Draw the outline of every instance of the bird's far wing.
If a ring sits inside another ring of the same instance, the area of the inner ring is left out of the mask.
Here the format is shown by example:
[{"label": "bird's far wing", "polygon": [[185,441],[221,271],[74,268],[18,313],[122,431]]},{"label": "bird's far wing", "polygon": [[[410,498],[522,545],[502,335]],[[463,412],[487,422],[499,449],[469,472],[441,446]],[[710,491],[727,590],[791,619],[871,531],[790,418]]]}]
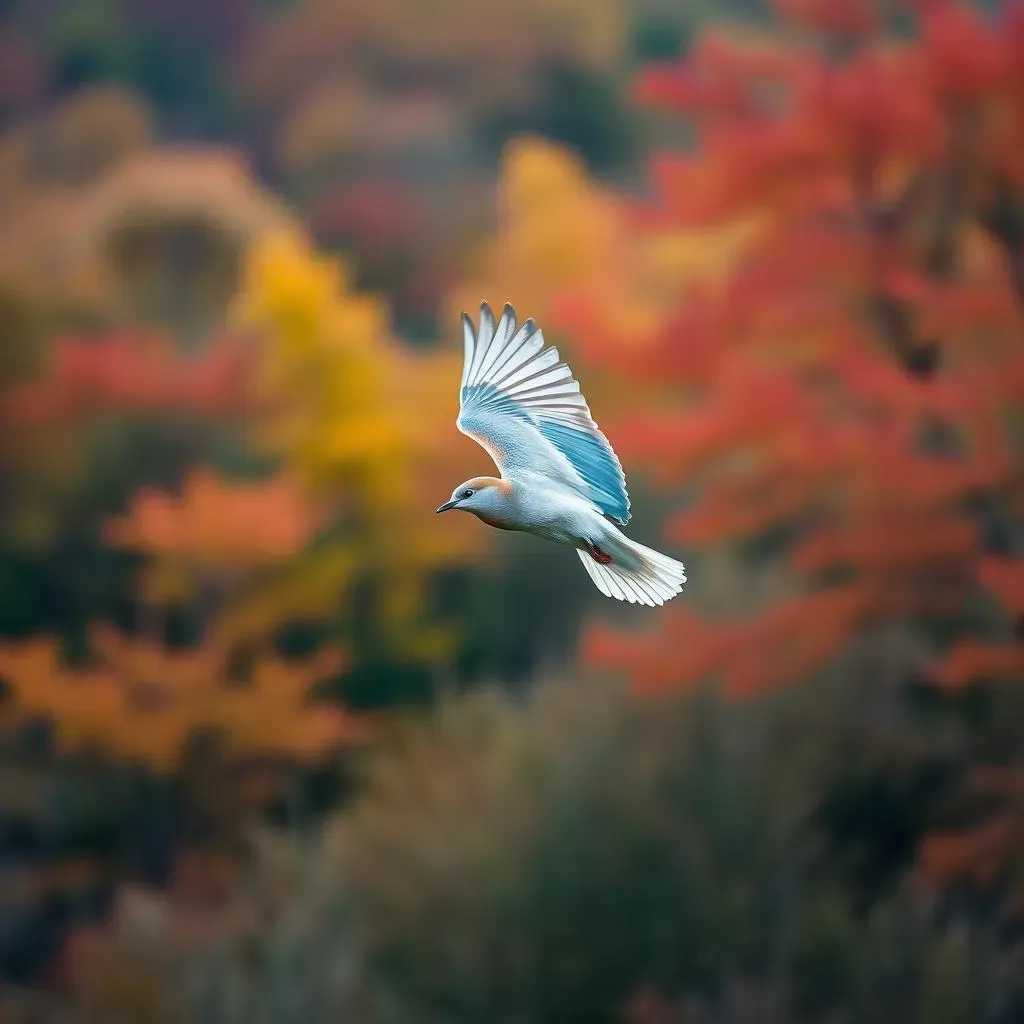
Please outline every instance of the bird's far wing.
[{"label": "bird's far wing", "polygon": [[482,302],[478,331],[464,312],[462,317],[465,351],[457,427],[486,449],[504,476],[514,474],[516,470],[540,473],[589,499],[604,514],[624,525],[630,519],[630,506],[621,465],[604,434],[598,428],[569,366],[561,361],[556,347],[545,347],[543,333],[530,318],[517,331],[515,310],[507,303],[497,325],[489,306]]}]

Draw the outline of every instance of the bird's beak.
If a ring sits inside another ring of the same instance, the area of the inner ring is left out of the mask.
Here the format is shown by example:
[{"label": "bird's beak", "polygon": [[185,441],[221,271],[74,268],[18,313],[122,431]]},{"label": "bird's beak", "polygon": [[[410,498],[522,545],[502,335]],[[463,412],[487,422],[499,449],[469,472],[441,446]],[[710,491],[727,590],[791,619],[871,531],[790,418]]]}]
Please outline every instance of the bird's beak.
[{"label": "bird's beak", "polygon": [[459,503],[455,500],[450,500],[440,506],[436,509],[436,513],[441,513],[454,507]]}]

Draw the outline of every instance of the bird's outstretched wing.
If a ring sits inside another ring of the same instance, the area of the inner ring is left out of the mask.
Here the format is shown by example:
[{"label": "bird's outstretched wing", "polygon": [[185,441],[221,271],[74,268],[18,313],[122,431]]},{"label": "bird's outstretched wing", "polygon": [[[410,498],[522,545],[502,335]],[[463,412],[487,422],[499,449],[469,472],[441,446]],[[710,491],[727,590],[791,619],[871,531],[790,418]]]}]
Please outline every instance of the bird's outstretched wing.
[{"label": "bird's outstretched wing", "polygon": [[526,472],[538,473],[588,499],[603,513],[623,525],[630,519],[630,504],[621,465],[604,434],[598,428],[569,366],[561,361],[556,347],[545,346],[542,332],[530,318],[517,330],[514,307],[506,303],[497,325],[488,303],[481,303],[479,331],[464,312],[462,316],[465,351],[457,425],[460,431],[476,440],[492,457],[504,477]]}]

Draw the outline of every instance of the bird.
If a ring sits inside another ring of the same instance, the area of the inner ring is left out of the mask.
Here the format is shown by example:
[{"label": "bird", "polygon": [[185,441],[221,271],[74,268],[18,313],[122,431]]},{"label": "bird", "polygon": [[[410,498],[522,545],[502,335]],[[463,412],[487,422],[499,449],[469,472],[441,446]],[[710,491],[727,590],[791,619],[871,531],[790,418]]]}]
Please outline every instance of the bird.
[{"label": "bird", "polygon": [[488,302],[481,302],[478,329],[464,311],[461,316],[464,350],[457,429],[480,444],[493,460],[501,476],[476,476],[458,485],[436,513],[458,510],[470,513],[492,528],[529,533],[576,550],[592,581],[604,596],[649,607],[660,606],[680,593],[687,578],[684,564],[628,537],[620,528],[632,518],[622,465],[607,438],[594,421],[579,383],[554,346],[546,345],[542,331],[531,317],[517,328],[515,308],[506,302],[497,323]]}]

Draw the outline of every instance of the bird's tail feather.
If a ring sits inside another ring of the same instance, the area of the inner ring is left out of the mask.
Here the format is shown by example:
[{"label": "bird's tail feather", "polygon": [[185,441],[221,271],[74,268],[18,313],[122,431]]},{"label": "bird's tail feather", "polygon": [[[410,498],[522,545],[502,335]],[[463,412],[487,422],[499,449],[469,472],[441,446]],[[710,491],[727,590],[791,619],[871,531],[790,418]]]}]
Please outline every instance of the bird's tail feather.
[{"label": "bird's tail feather", "polygon": [[610,557],[610,562],[599,561],[587,550],[577,549],[580,558],[598,589],[605,595],[616,599],[649,606],[662,605],[680,592],[687,578],[684,565],[675,559],[642,545],[620,533],[604,540],[602,548]]}]

